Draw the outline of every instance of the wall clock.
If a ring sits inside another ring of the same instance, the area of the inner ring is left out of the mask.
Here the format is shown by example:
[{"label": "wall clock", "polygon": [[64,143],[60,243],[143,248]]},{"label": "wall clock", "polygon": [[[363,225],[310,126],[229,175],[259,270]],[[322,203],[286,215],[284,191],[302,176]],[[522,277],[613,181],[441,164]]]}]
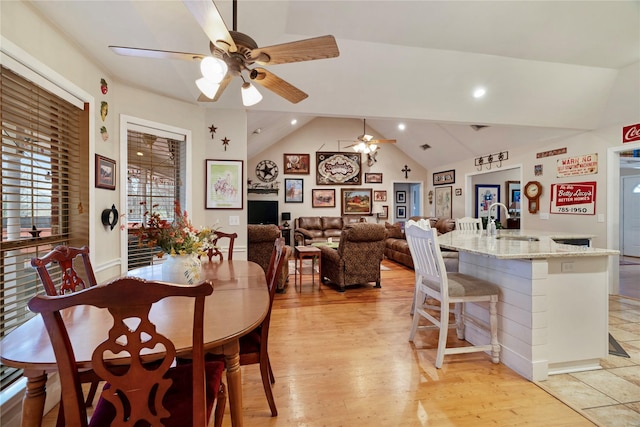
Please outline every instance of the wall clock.
[{"label": "wall clock", "polygon": [[528,209],[530,213],[537,213],[539,209],[539,198],[542,192],[542,188],[541,184],[537,181],[530,181],[525,185],[524,189],[524,193],[528,200]]},{"label": "wall clock", "polygon": [[278,167],[274,161],[268,160],[262,160],[257,164],[256,169],[256,174],[259,179],[264,182],[271,182],[275,180],[278,175]]}]

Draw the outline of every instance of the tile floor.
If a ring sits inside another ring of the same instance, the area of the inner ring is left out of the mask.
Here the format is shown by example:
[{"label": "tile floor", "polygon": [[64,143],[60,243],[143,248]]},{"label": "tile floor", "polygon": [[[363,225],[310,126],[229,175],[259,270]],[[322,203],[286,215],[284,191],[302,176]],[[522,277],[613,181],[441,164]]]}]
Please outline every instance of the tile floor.
[{"label": "tile floor", "polygon": [[548,380],[536,384],[585,416],[598,425],[604,427],[623,427],[640,426],[640,300],[613,294],[609,299],[609,331],[631,358],[610,355],[602,361],[602,370],[550,376]]}]

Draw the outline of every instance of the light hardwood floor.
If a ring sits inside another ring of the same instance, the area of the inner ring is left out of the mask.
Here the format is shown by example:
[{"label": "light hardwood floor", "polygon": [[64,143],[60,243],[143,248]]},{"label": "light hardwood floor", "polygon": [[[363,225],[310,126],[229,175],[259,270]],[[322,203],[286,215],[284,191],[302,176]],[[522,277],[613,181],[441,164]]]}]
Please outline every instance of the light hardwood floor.
[{"label": "light hardwood floor", "polygon": [[[413,292],[414,271],[386,260],[382,263],[391,269],[382,273],[382,288],[364,287],[350,288],[342,294],[325,285],[318,291],[317,276],[315,287],[311,286],[311,276],[304,276],[302,292],[295,291],[292,282],[285,294],[277,294],[273,310],[270,337],[270,354],[276,381],[273,389],[279,415],[272,418],[265,398],[257,365],[243,367],[243,390],[245,427],[283,426],[537,426],[611,426],[598,421],[596,414],[585,415],[580,405],[568,405],[533,383],[526,380],[501,364],[494,365],[484,353],[446,356],[442,370],[435,369],[434,364],[437,339],[435,332],[421,333],[414,345],[408,342],[411,317],[409,313]],[[637,337],[640,323],[640,306],[624,305],[616,309],[631,313],[626,315]],[[55,426],[55,408],[46,418],[44,427]],[[224,426],[231,426],[228,410],[224,422]],[[634,357],[640,358],[640,344]],[[449,340],[457,341],[453,332]]]}]

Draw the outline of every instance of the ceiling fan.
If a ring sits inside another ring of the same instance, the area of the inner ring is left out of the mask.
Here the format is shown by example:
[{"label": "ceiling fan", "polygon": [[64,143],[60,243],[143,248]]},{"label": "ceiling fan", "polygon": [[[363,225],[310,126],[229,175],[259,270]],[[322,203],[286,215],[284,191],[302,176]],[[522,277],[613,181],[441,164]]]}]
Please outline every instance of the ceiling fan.
[{"label": "ceiling fan", "polygon": [[193,61],[201,61],[202,78],[195,81],[202,93],[197,101],[217,101],[227,86],[234,77],[238,76],[243,79],[242,92],[244,106],[254,105],[262,99],[262,95],[246,80],[242,73],[246,72],[249,79],[293,103],[297,103],[308,97],[306,93],[262,67],[252,67],[256,63],[260,65],[272,65],[338,57],[339,52],[334,36],[329,35],[260,48],[254,40],[246,34],[236,31],[237,15],[237,0],[233,0],[233,30],[229,31],[213,1],[183,0],[184,4],[200,25],[210,40],[210,48],[211,56],[195,53],[180,52],[117,46],[108,46],[118,55],[163,59],[173,59]]},{"label": "ceiling fan", "polygon": [[371,135],[366,134],[366,119],[363,119],[363,133],[357,137],[355,141],[351,140],[339,140],[342,141],[350,141],[354,143],[345,147],[346,149],[351,147],[357,152],[361,152],[367,154],[374,153],[378,147],[377,146],[378,144],[387,143],[396,143],[396,139],[376,139]]}]

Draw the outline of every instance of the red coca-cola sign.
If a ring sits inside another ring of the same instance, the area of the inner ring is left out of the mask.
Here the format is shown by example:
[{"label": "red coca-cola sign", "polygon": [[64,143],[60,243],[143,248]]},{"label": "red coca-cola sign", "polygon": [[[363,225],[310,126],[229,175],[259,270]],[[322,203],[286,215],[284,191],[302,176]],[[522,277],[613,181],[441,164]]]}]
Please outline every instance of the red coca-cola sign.
[{"label": "red coca-cola sign", "polygon": [[638,124],[623,127],[622,134],[623,138],[622,142],[625,143],[640,140],[640,123]]}]

